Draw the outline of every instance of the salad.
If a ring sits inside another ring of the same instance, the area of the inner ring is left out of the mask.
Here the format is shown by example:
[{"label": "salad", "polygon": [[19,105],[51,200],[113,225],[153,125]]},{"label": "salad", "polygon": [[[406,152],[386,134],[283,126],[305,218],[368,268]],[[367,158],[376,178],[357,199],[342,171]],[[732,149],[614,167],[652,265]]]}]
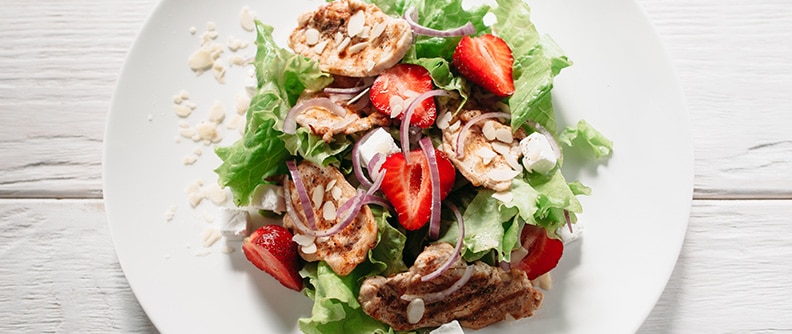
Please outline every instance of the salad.
[{"label": "salad", "polygon": [[541,306],[542,292],[533,286],[556,266],[563,253],[562,231],[573,227],[582,208],[576,196],[590,194],[591,190],[579,182],[566,180],[561,172],[564,154],[581,154],[594,160],[609,156],[613,144],[585,121],[559,130],[551,99],[552,79],[571,63],[550,37],[540,35],[530,20],[530,8],[521,0],[497,0],[497,5],[464,9],[461,0],[382,0],[378,1],[336,0],[298,17],[287,48],[277,45],[272,36],[274,28],[256,20],[256,90],[247,112],[244,135],[234,145],[214,149],[223,162],[216,170],[221,185],[230,188],[237,207],[260,207],[262,214],[282,216],[283,223],[259,227],[242,243],[247,260],[289,288],[301,292],[314,301],[311,317],[298,320],[304,333],[382,333],[423,331],[455,321],[467,328],[480,328],[510,318],[528,317]]}]

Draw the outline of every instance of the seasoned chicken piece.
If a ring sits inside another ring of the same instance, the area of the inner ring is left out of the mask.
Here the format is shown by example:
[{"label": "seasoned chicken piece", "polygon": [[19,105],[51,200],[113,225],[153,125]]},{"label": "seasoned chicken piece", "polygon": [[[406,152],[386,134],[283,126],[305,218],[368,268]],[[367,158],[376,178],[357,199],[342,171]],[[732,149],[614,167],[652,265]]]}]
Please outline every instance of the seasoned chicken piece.
[{"label": "seasoned chicken piece", "polygon": [[[356,109],[357,103],[348,104],[344,101],[340,101],[335,103],[344,109],[346,113],[343,117],[321,107],[316,107],[307,109],[301,112],[295,117],[295,121],[300,125],[309,129],[314,134],[322,137],[325,142],[331,142],[334,135],[342,133],[347,134],[351,134],[368,130],[375,127],[386,127],[391,124],[391,120],[384,114],[375,111],[369,105],[362,109]],[[308,93],[303,95],[299,100],[327,97],[327,95],[320,93]],[[361,97],[365,103],[367,101],[368,95]]]},{"label": "seasoned chicken piece", "polygon": [[333,74],[355,77],[374,76],[399,62],[412,44],[412,29],[404,19],[391,17],[382,12],[376,5],[363,3],[357,0],[338,0],[320,6],[316,11],[303,14],[298,20],[298,26],[290,35],[289,46],[296,52],[319,62],[320,69]]},{"label": "seasoned chicken piece", "polygon": [[456,151],[457,147],[457,139],[466,123],[475,117],[481,115],[483,111],[475,110],[464,110],[451,120],[451,125],[442,130],[443,136],[442,148],[461,174],[475,186],[482,186],[499,192],[509,190],[512,180],[523,168],[519,161],[522,154],[519,144],[520,140],[526,136],[525,131],[521,128],[512,134],[510,125],[501,123],[496,119],[486,119],[471,126],[464,137],[463,156],[459,157]]},{"label": "seasoned chicken piece", "polygon": [[426,303],[423,315],[416,323],[409,323],[407,310],[409,302],[400,297],[405,294],[414,295],[423,295],[444,290],[459,280],[465,271],[466,265],[462,259],[458,259],[456,263],[440,276],[422,283],[420,277],[433,271],[443,263],[455,250],[449,243],[439,243],[428,246],[418,257],[415,263],[408,271],[388,277],[376,276],[368,278],[363,282],[358,299],[364,312],[400,331],[406,331],[429,327],[436,327],[456,319],[463,327],[478,329],[503,320],[509,315],[515,319],[531,316],[541,305],[543,296],[540,291],[534,289],[525,272],[517,269],[506,271],[479,261],[473,264],[473,273],[467,283],[447,297],[432,303]]},{"label": "seasoned chicken piece", "polygon": [[[323,260],[339,275],[344,276],[350,273],[357,265],[365,260],[369,250],[375,246],[378,231],[377,224],[368,206],[364,205],[353,222],[337,234],[324,238],[315,238],[316,252],[306,252],[304,247],[299,248],[301,257],[310,262]],[[326,230],[336,225],[342,219],[326,219],[325,206],[339,207],[356,195],[356,190],[344,178],[341,172],[332,166],[321,167],[307,161],[302,161],[297,167],[303,183],[311,200],[317,229]],[[295,187],[294,182],[290,180],[284,185],[288,187],[291,203],[297,217],[302,221],[305,226],[309,225],[302,209],[302,205]],[[283,217],[284,225],[295,234],[304,234],[295,224],[289,213]]]}]

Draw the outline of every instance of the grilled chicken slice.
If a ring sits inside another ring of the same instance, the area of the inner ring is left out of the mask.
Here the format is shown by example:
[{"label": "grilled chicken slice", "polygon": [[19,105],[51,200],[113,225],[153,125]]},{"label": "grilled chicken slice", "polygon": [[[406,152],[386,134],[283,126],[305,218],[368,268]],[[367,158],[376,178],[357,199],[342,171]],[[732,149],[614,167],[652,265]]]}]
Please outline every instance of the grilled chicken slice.
[{"label": "grilled chicken slice", "polygon": [[[459,157],[456,152],[457,146],[457,139],[466,123],[475,117],[481,115],[483,111],[475,110],[464,110],[451,120],[451,125],[442,130],[443,136],[442,148],[461,174],[475,186],[482,186],[499,192],[510,190],[511,181],[523,168],[519,160],[522,154],[519,144],[520,140],[526,136],[525,131],[521,128],[512,134],[510,125],[501,123],[496,119],[487,119],[471,126],[464,137],[463,156]],[[511,135],[501,139],[497,138],[499,133],[511,133]]]},{"label": "grilled chicken slice", "polygon": [[[350,273],[357,265],[365,260],[369,250],[375,246],[378,231],[376,222],[369,207],[364,205],[355,220],[338,233],[326,238],[315,238],[316,252],[306,253],[303,247],[299,248],[300,256],[308,262],[323,260],[339,275],[344,276]],[[325,205],[331,205],[338,208],[357,194],[356,190],[344,178],[342,173],[332,166],[321,167],[307,161],[302,161],[297,167],[303,183],[312,202],[318,203],[312,203],[317,229],[326,230],[336,225],[341,220],[331,219],[325,219],[323,209]],[[289,190],[291,205],[297,217],[302,221],[304,226],[309,226],[303,211],[301,202],[293,181],[289,180],[285,185]],[[289,213],[283,217],[284,225],[295,234],[305,234],[295,224]],[[335,191],[331,188],[341,189]]]},{"label": "grilled chicken slice", "polygon": [[[295,117],[295,121],[301,126],[310,129],[312,133],[321,137],[326,143],[332,141],[334,135],[339,134],[351,134],[368,130],[375,127],[386,127],[390,125],[391,121],[388,116],[375,111],[369,104],[360,110],[356,105],[364,104],[357,102],[350,104],[340,100],[337,104],[346,110],[346,114],[342,117],[323,108],[319,107],[307,109],[301,112]],[[306,93],[302,95],[298,101],[315,98],[329,97],[328,95],[320,92],[316,93]],[[363,103],[368,101],[368,95],[361,97]]]},{"label": "grilled chicken slice", "polygon": [[391,17],[382,12],[376,5],[363,3],[357,0],[338,0],[320,6],[316,11],[303,14],[298,20],[298,27],[291,33],[288,44],[297,53],[318,61],[320,69],[332,74],[356,77],[374,76],[391,67],[400,61],[411,45],[413,36],[411,28],[405,19]]},{"label": "grilled chicken slice", "polygon": [[466,284],[447,297],[433,303],[427,303],[422,317],[415,323],[409,323],[407,309],[409,302],[400,298],[403,294],[420,295],[444,290],[461,278],[467,266],[461,258],[440,276],[426,282],[421,282],[420,277],[433,271],[444,262],[455,250],[449,243],[439,243],[428,246],[418,257],[415,263],[408,271],[388,277],[376,276],[368,278],[363,282],[358,299],[364,311],[374,318],[383,322],[400,331],[406,331],[429,327],[436,327],[456,319],[463,327],[478,329],[506,319],[508,314],[515,319],[531,316],[541,305],[543,295],[533,288],[524,271],[513,269],[509,271],[490,266],[480,261],[473,264],[473,274]]}]

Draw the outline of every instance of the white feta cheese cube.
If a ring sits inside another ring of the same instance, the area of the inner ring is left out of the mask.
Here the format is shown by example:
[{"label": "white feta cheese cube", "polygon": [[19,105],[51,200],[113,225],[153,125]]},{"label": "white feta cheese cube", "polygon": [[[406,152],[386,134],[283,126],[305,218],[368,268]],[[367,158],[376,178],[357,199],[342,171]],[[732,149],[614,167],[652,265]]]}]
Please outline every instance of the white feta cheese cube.
[{"label": "white feta cheese cube", "polygon": [[220,225],[222,226],[219,231],[223,237],[229,240],[243,240],[248,234],[248,220],[250,219],[250,215],[247,210],[236,208],[220,207],[219,217]]},{"label": "white feta cheese cube", "polygon": [[461,326],[456,319],[450,322],[442,325],[435,329],[429,332],[431,334],[465,334]]},{"label": "white feta cheese cube", "polygon": [[360,144],[359,152],[362,162],[362,166],[367,166],[369,162],[376,154],[380,153],[386,156],[399,151],[399,149],[391,135],[383,128],[378,128],[372,133],[366,141]]},{"label": "white feta cheese cube", "polygon": [[251,200],[251,208],[279,213],[285,212],[286,210],[284,199],[283,187],[270,184],[261,184],[255,188]]},{"label": "white feta cheese cube", "polygon": [[552,146],[546,137],[539,133],[533,133],[520,141],[520,146],[523,156],[522,162],[526,170],[544,174],[554,168],[557,162]]}]

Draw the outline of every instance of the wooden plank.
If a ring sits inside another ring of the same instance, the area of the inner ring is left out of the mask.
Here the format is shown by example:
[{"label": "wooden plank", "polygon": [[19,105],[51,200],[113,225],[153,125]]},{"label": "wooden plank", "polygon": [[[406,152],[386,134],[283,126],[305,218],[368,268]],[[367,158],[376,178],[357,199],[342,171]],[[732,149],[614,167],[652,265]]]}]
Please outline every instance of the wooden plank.
[{"label": "wooden plank", "polygon": [[688,333],[695,332],[718,333],[789,333],[792,329],[792,304],[788,301],[792,288],[792,267],[789,260],[792,256],[792,246],[788,235],[790,219],[792,215],[792,200],[733,201],[695,201],[691,214],[689,229],[679,260],[663,294],[639,333]]},{"label": "wooden plank", "polygon": [[157,1],[150,0],[112,1],[49,0],[32,2],[20,1],[0,1],[0,126],[0,184],[0,197],[101,197],[101,160],[105,118],[118,74],[126,54],[140,28]]},{"label": "wooden plank", "polygon": [[792,125],[789,107],[792,103],[792,62],[788,61],[792,46],[792,3],[784,0],[732,1],[703,0],[688,1],[638,0],[652,20],[676,67],[681,85],[686,94],[693,132],[696,159],[695,194],[696,198],[792,198]]},{"label": "wooden plank", "polygon": [[101,200],[0,200],[0,320],[0,332],[5,333],[152,333],[156,332],[132,293],[120,267],[114,251]]}]

